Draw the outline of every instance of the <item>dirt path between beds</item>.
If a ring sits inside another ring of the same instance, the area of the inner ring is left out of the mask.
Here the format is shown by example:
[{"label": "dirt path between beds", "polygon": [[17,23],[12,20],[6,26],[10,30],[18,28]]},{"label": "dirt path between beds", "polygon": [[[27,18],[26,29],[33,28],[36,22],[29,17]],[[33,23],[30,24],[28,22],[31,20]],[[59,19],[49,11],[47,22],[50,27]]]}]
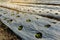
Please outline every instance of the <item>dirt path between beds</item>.
[{"label": "dirt path between beds", "polygon": [[21,38],[20,38],[16,35],[8,28],[0,22],[0,40],[21,40]]}]

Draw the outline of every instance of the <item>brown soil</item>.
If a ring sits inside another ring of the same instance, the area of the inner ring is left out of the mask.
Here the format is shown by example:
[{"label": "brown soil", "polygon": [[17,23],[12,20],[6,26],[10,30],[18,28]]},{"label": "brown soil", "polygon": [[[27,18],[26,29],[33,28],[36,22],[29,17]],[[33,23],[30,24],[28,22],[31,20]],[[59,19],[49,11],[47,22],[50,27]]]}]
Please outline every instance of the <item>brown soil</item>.
[{"label": "brown soil", "polygon": [[0,22],[0,40],[21,40],[21,38],[19,37],[14,33],[7,27]]}]

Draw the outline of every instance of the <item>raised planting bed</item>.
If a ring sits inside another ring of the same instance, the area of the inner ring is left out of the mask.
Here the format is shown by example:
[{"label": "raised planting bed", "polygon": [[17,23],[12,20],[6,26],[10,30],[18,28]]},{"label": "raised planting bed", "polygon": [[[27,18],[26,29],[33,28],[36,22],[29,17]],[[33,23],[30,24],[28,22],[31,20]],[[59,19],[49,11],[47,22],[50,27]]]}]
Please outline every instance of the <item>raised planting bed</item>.
[{"label": "raised planting bed", "polygon": [[[1,3],[3,4],[0,4],[1,5],[0,8],[0,19],[2,22],[3,23],[17,35],[23,39],[21,40],[59,40],[60,38],[60,13],[58,9],[55,8],[58,6],[51,6],[50,4],[50,8],[48,5],[43,6],[45,5],[41,5],[41,7],[35,7],[21,6],[13,4],[7,4]],[[54,7],[54,9],[50,9],[53,8]],[[58,7],[59,9],[59,6]],[[47,8],[44,8],[45,7]]]}]

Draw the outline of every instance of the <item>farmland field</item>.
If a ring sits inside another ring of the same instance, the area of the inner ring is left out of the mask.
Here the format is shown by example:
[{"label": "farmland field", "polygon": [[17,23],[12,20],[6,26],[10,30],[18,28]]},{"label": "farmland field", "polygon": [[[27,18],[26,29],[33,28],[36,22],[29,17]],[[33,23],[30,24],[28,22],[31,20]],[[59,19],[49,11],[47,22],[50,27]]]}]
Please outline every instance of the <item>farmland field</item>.
[{"label": "farmland field", "polygon": [[[16,0],[11,0],[7,1],[7,0],[6,1],[2,0],[4,1],[0,2],[0,18],[1,22],[0,20],[1,24],[0,22],[1,26],[0,29],[3,33],[0,32],[1,36],[1,38],[0,36],[1,40],[5,39],[6,40],[60,40],[60,1],[58,0],[37,0],[39,1],[35,0],[34,1],[30,0],[26,0],[18,1],[20,0],[14,1]],[[4,35],[8,35],[5,37]],[[11,36],[9,37],[7,37],[7,36]],[[9,32],[8,30],[9,28]],[[15,35],[15,39],[14,37]]]}]

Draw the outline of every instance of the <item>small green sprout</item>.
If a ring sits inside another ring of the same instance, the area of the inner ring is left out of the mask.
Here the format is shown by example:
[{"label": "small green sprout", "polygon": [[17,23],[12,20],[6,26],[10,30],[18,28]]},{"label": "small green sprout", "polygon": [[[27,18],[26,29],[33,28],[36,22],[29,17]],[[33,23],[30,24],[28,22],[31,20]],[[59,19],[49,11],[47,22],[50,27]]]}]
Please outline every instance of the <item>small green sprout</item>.
[{"label": "small green sprout", "polygon": [[5,21],[7,18],[4,18]]},{"label": "small green sprout", "polygon": [[46,24],[48,25],[46,25],[44,26],[48,28],[52,26],[50,24]]},{"label": "small green sprout", "polygon": [[52,11],[51,9],[50,11]]},{"label": "small green sprout", "polygon": [[49,12],[50,11],[46,12],[49,13]]},{"label": "small green sprout", "polygon": [[16,17],[20,17],[18,14]]},{"label": "small green sprout", "polygon": [[4,14],[6,14],[5,12]]},{"label": "small green sprout", "polygon": [[9,23],[13,21],[12,19],[6,21],[10,22]]},{"label": "small green sprout", "polygon": [[35,36],[37,38],[42,38],[42,33],[38,32],[40,33],[36,33]]},{"label": "small green sprout", "polygon": [[18,30],[22,30],[23,28],[22,24],[21,26],[18,27]]},{"label": "small green sprout", "polygon": [[41,11],[38,12],[41,13]]},{"label": "small green sprout", "polygon": [[11,16],[12,16],[16,14],[11,14]]},{"label": "small green sprout", "polygon": [[58,15],[58,13],[54,13],[57,15]]},{"label": "small green sprout", "polygon": [[0,18],[2,16],[0,13]]},{"label": "small green sprout", "polygon": [[38,18],[36,17],[36,19],[40,19]]},{"label": "small green sprout", "polygon": [[28,11],[30,11],[29,9]]},{"label": "small green sprout", "polygon": [[55,24],[57,23],[55,22],[51,22]]},{"label": "small green sprout", "polygon": [[26,22],[31,22],[31,20],[29,19],[27,19]]}]

